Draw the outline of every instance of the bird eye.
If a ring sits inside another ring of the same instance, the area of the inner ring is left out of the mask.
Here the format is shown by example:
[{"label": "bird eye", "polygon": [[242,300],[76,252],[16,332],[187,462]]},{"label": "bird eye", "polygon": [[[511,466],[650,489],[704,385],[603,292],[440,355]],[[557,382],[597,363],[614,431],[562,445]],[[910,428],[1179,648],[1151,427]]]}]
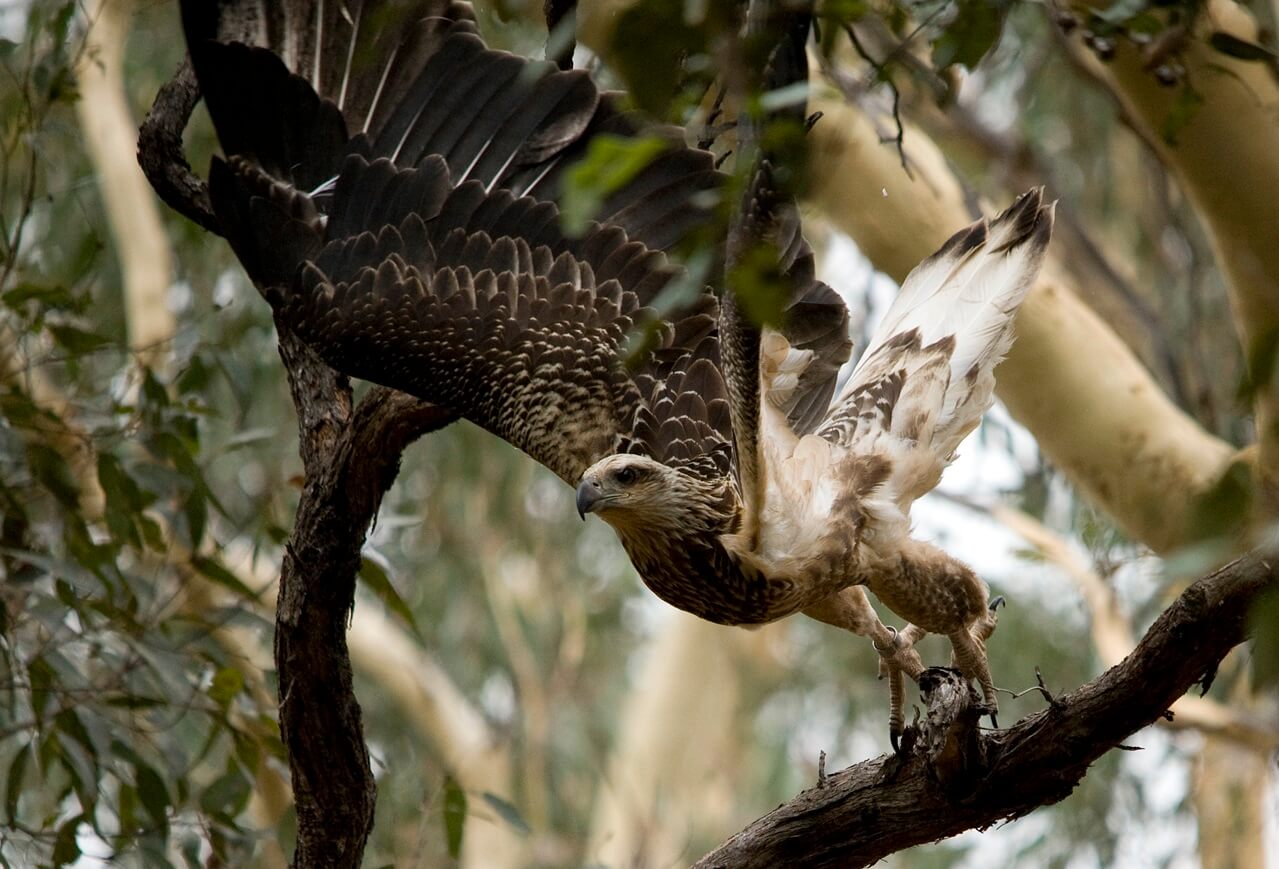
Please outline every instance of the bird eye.
[{"label": "bird eye", "polygon": [[637,473],[635,469],[631,467],[624,467],[614,472],[614,479],[621,484],[630,484],[636,479]]}]

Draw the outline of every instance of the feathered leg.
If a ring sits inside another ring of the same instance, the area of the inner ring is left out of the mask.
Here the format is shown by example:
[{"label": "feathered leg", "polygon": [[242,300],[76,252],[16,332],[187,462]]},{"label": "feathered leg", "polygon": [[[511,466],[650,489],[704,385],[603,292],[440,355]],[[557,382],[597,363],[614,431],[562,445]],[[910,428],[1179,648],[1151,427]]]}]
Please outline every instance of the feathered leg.
[{"label": "feathered leg", "polygon": [[856,586],[847,588],[804,610],[804,614],[819,621],[848,630],[861,636],[869,637],[880,656],[879,676],[889,680],[890,696],[890,738],[896,751],[904,723],[903,711],[904,697],[903,673],[916,681],[924,667],[913,644],[926,633],[912,624],[902,631],[882,624],[861,587]]},{"label": "feathered leg", "polygon": [[981,686],[984,703],[993,719],[998,709],[994,686],[986,656],[985,642],[994,631],[997,619],[994,610],[988,607],[988,587],[965,565],[929,544],[911,540],[904,543],[893,558],[868,575],[867,587],[892,611],[927,632],[945,634],[951,641],[954,652],[953,663],[967,678],[976,679]]},{"label": "feathered leg", "polygon": [[983,614],[969,628],[950,634],[953,650],[952,665],[958,668],[966,677],[977,679],[982,688],[984,704],[990,709],[992,724],[997,725],[997,700],[989,667],[985,643],[993,634],[997,625],[997,607],[1005,602],[1002,596],[994,598]]}]

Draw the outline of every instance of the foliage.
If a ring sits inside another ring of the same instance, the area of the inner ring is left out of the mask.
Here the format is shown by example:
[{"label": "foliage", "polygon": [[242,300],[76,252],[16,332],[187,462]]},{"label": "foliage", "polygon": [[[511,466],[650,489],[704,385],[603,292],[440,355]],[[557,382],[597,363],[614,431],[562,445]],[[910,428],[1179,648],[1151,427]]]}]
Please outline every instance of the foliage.
[{"label": "foliage", "polygon": [[283,755],[262,673],[227,647],[228,631],[262,635],[266,626],[249,605],[255,594],[223,563],[212,541],[230,528],[259,524],[259,504],[220,499],[209,479],[223,449],[236,449],[226,426],[211,439],[211,405],[238,386],[217,335],[244,334],[245,321],[234,315],[208,336],[182,335],[172,375],[139,365],[123,344],[117,272],[74,116],[76,64],[88,62],[73,3],[35,3],[21,40],[2,46],[6,74],[0,97],[6,119],[0,144],[4,255],[1,289],[0,396],[0,561],[5,579],[0,595],[0,763],[6,783],[0,857],[7,865],[66,865],[85,852],[146,865],[202,864],[210,857],[239,864],[258,847],[239,819],[262,769],[282,770]]},{"label": "foliage", "polygon": [[[299,463],[268,312],[219,243],[172,215],[166,225],[180,264],[170,296],[179,318],[166,365],[145,368],[125,345],[118,263],[74,113],[75,73],[85,37],[72,3],[35,2],[20,39],[1,43],[0,202],[4,255],[0,284],[0,512],[0,778],[5,781],[0,858],[9,865],[64,865],[91,851],[125,865],[252,864],[277,835],[287,846],[292,820],[287,811],[267,825],[247,805],[283,774],[270,666],[243,656],[244,643],[269,650],[269,603],[263,593],[291,518]],[[667,613],[638,583],[613,538],[598,522],[579,525],[559,481],[481,432],[455,425],[410,452],[367,546],[359,608],[386,606],[425,656],[434,656],[511,757],[514,792],[467,788],[393,695],[356,672],[381,798],[368,863],[442,865],[495,825],[524,836],[546,865],[587,863],[586,836],[622,726],[619,713]],[[1182,343],[1166,382],[1188,381],[1183,401],[1214,430],[1241,441],[1248,428],[1234,396],[1242,366],[1222,324],[1225,299],[1203,233],[1146,156],[1111,165],[1119,128],[1103,99],[1071,77],[1053,50],[1039,9],[988,0],[913,5],[831,0],[818,9],[829,58],[846,63],[842,26],[880,21],[896,43],[922,45],[929,82],[948,82],[954,65],[981,66],[992,93],[1016,92],[1015,127],[1037,160],[1057,170],[1054,187],[1132,257],[1158,329]],[[736,762],[704,802],[731,802],[732,821],[744,820],[809,784],[817,750],[830,749],[832,767],[884,749],[884,692],[865,647],[816,624],[793,624],[770,651],[740,655],[741,710],[729,739]],[[700,119],[728,7],[649,0],[632,10],[618,73],[640,104],[671,119]],[[1038,663],[1054,691],[1078,684],[1097,671],[1079,604],[1042,563],[1003,563],[987,576],[1014,599],[991,646],[994,671],[1013,688],[1029,686]],[[1036,815],[1033,840],[1011,840],[1009,859],[1062,864],[1083,847],[1104,864],[1127,834],[1112,819],[1133,820],[1140,775],[1125,757],[1107,759],[1070,800]],[[1059,476],[1034,455],[1021,457],[1017,481],[992,488],[1079,540],[1143,620],[1163,602],[1133,547],[1104,518],[1078,504]],[[174,10],[149,4],[137,16],[126,72],[138,112],[179,61]],[[574,175],[582,220],[656,146],[642,139],[624,148],[604,143]],[[1099,38],[1141,33],[1148,15],[1169,16],[1167,9],[1129,4],[1088,25]],[[921,73],[900,55],[867,44],[877,63],[867,78],[901,84]],[[524,21],[488,21],[485,36],[527,53],[541,35]],[[739,283],[766,318],[770,266],[763,262]],[[972,843],[961,842],[902,857],[910,866],[957,861]],[[976,189],[1000,190],[996,169],[958,154]],[[214,147],[207,125],[197,119],[188,145],[198,172]],[[988,424],[981,454],[1013,457],[1012,436]],[[1157,225],[1124,217],[1153,212],[1124,196],[1174,201]],[[1005,706],[1009,720],[1040,707],[1033,693]],[[1150,178],[1151,195],[1119,184],[1125,172]],[[690,855],[725,830],[690,832]],[[1257,55],[1256,48],[1215,40],[1225,56]],[[533,17],[539,10],[507,4],[503,15]],[[1176,804],[1166,814],[1185,825],[1190,810]],[[1164,748],[1170,764],[1184,761],[1175,745]]]}]

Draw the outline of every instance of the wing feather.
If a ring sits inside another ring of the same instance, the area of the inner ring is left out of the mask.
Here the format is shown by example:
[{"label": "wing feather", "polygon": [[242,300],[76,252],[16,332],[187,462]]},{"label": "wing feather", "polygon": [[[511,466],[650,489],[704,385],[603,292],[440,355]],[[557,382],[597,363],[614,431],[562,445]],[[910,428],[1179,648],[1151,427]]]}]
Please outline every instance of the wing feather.
[{"label": "wing feather", "polygon": [[908,509],[910,502],[934,486],[959,445],[993,401],[994,369],[1011,345],[1015,314],[1037,273],[1051,233],[1054,207],[1043,203],[1039,189],[1024,194],[993,221],[979,221],[955,234],[940,250],[910,273],[819,433],[825,439],[859,455],[881,454],[895,461],[890,483],[899,508]]},{"label": "wing feather", "polygon": [[[371,0],[283,0],[244,22],[220,20],[221,6],[184,0],[183,18],[196,71],[229,162],[215,164],[210,183],[229,238],[252,276],[273,298],[313,298],[321,309],[311,311],[335,335],[340,314],[367,317],[390,304],[398,319],[387,340],[393,348],[409,339],[408,313],[433,319],[425,331],[469,328],[485,305],[507,312],[495,335],[502,347],[518,347],[529,329],[548,358],[564,364],[566,350],[550,341],[555,328],[566,328],[582,364],[595,363],[586,330],[615,330],[622,321],[652,331],[658,343],[625,377],[637,396],[618,405],[620,448],[660,454],[676,443],[689,456],[691,442],[722,466],[731,454],[721,440],[706,446],[707,431],[727,439],[728,395],[721,382],[715,299],[703,291],[684,310],[656,312],[648,307],[677,272],[662,254],[714,220],[724,182],[708,152],[688,148],[676,128],[653,128],[578,71],[562,72],[486,48],[478,37],[469,3],[451,0],[399,5]],[[556,205],[565,171],[604,133],[626,136],[658,134],[671,145],[605,202],[597,227],[580,240],[562,237]],[[811,429],[833,390],[835,370],[847,355],[846,312],[836,296],[808,276],[801,279],[783,332],[815,355],[786,412],[800,429]],[[641,428],[638,413],[667,377],[693,366],[720,386],[702,384],[701,418],[678,426],[656,418]],[[808,251],[797,235],[785,249],[786,259],[802,264]],[[352,153],[371,161],[363,172],[347,173]],[[621,365],[616,341],[603,356]],[[375,159],[395,156],[395,167]],[[431,344],[432,361],[444,349]]]}]

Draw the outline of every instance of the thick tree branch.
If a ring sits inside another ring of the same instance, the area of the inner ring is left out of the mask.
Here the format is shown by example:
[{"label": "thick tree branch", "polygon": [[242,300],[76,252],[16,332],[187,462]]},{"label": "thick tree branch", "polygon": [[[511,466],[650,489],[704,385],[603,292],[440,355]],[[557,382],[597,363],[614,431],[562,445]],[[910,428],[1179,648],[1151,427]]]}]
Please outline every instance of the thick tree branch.
[{"label": "thick tree branch", "polygon": [[[1279,377],[1275,376],[1279,342],[1279,246],[1275,246],[1271,215],[1279,188],[1279,127],[1273,120],[1279,109],[1279,83],[1269,62],[1246,62],[1215,49],[1208,39],[1216,33],[1248,45],[1266,40],[1247,7],[1224,0],[1207,0],[1187,36],[1171,53],[1186,70],[1182,87],[1163,88],[1149,69],[1158,61],[1149,48],[1140,49],[1120,39],[1114,60],[1104,68],[1103,80],[1134,118],[1134,126],[1144,129],[1167,164],[1178,174],[1210,237],[1218,265],[1228,282],[1236,328],[1243,344],[1252,384],[1258,447],[1257,474],[1262,496],[1260,506],[1272,518],[1279,510]],[[1184,125],[1171,136],[1170,120],[1187,106],[1189,98],[1195,107]],[[1085,6],[1108,6],[1088,1]]]},{"label": "thick tree branch", "polygon": [[152,106],[139,129],[137,155],[139,164],[155,191],[167,205],[207,230],[219,235],[223,234],[213,213],[206,183],[193,173],[183,151],[182,134],[200,97],[199,87],[189,61],[185,59],[172,78],[161,87]]},{"label": "thick tree branch", "polygon": [[824,785],[807,791],[758,820],[697,863],[698,867],[866,866],[904,848],[1016,818],[1068,796],[1093,762],[1137,731],[1155,721],[1196,682],[1209,682],[1220,660],[1244,638],[1249,607],[1263,591],[1279,587],[1275,560],[1255,553],[1243,557],[1194,584],[1159,617],[1129,657],[1094,680],[1005,730],[978,734],[975,693],[957,688],[946,670],[927,670],[920,687],[929,706],[929,718],[904,756],[872,758],[826,778]]},{"label": "thick tree branch", "polygon": [[[388,389],[374,387],[358,407],[353,407],[350,384],[289,332],[280,331],[280,348],[299,421],[300,450],[305,472],[304,487],[282,565],[276,616],[275,657],[279,680],[281,736],[288,751],[298,824],[294,866],[359,866],[373,819],[375,788],[352,681],[346,633],[365,534],[398,471],[401,453],[415,439],[453,421],[453,413]],[[211,231],[218,232],[203,183],[193,177],[181,149],[181,134],[200,93],[188,63],[161,91],[139,137],[139,161],[159,193],[171,206]],[[249,41],[255,18],[243,8],[223,17],[224,25]]]},{"label": "thick tree branch", "polygon": [[279,679],[281,735],[288,751],[299,823],[294,866],[359,866],[373,819],[375,787],[363,734],[360,709],[354,695],[346,632],[365,533],[398,471],[401,453],[413,440],[454,420],[452,413],[385,388],[374,388],[353,412],[349,384],[289,332],[281,332],[280,345],[297,411],[306,481],[283,561],[276,615],[275,656]]}]

